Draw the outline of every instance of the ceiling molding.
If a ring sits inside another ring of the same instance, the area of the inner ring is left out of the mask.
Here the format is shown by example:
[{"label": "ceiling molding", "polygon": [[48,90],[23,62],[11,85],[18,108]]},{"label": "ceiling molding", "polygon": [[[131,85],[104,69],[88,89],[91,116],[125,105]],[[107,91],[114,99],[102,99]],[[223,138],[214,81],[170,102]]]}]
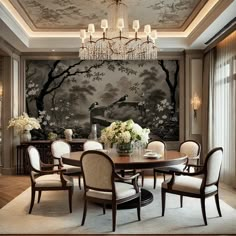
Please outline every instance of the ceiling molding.
[{"label": "ceiling molding", "polygon": [[213,48],[219,43],[232,33],[236,30],[236,22],[234,19],[234,24],[230,27],[226,29],[221,29],[223,30],[219,31],[219,34],[215,35],[217,37],[214,37],[213,41],[209,42],[209,44],[206,49],[205,47],[204,53],[206,53]]},{"label": "ceiling molding", "polygon": [[235,0],[225,0],[223,1],[218,1],[215,6],[211,9],[205,17],[200,24],[197,25],[194,29],[189,35],[187,41],[190,46],[202,33],[203,32],[208,28],[221,13],[225,11],[224,10]]},{"label": "ceiling molding", "polygon": [[212,43],[222,36],[223,35],[227,34],[228,31],[232,32],[236,27],[236,17],[235,17],[220,30],[212,37],[206,42],[204,43],[207,45],[211,44]]},{"label": "ceiling molding", "polygon": [[[12,16],[7,10],[4,5],[0,1],[0,20],[2,20],[11,30],[16,35],[21,39],[22,43],[23,43],[27,46],[29,46],[29,38],[27,34],[23,29]],[[0,32],[0,33],[4,33],[2,32]]]}]

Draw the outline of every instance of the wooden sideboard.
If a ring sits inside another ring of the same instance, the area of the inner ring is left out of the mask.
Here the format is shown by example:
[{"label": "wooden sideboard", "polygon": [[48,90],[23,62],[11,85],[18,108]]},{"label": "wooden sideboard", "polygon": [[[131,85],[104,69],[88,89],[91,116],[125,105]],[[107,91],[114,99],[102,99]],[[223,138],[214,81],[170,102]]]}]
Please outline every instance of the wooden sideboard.
[{"label": "wooden sideboard", "polygon": [[[51,143],[54,141],[48,140],[33,140],[33,141],[21,143],[21,144],[17,146],[17,154],[16,173],[19,175],[23,174],[24,175],[29,173],[29,166],[27,153],[27,149],[29,145],[35,146],[38,150],[40,154],[41,161],[45,163],[53,163],[53,161],[51,151]],[[68,142],[71,146],[71,150],[74,151],[82,151],[83,149],[83,145],[86,140],[87,139],[74,139],[71,141],[65,141]]]}]

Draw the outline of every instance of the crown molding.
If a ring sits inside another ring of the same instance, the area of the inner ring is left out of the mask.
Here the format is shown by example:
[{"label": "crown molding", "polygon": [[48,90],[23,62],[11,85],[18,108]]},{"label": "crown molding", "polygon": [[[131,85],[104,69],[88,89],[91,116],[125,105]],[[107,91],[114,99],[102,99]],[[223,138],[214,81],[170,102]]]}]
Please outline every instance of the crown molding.
[{"label": "crown molding", "polygon": [[218,16],[220,16],[222,12],[223,12],[228,8],[230,4],[234,2],[234,0],[226,0],[222,1],[218,1],[215,6],[211,9],[205,17],[200,24],[197,25],[194,29],[189,35],[187,39],[187,43],[190,45],[209,27],[215,20]]}]

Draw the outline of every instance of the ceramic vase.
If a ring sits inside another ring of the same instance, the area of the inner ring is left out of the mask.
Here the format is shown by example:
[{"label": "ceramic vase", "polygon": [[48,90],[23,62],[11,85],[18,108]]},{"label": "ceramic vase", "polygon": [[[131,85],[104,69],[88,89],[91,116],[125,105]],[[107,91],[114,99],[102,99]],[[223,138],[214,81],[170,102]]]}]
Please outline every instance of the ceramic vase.
[{"label": "ceramic vase", "polygon": [[32,137],[31,136],[30,130],[24,130],[22,134],[21,135],[21,142],[30,142]]},{"label": "ceramic vase", "polygon": [[64,133],[66,141],[67,140],[68,141],[72,141],[72,137],[73,133],[72,129],[65,129]]}]

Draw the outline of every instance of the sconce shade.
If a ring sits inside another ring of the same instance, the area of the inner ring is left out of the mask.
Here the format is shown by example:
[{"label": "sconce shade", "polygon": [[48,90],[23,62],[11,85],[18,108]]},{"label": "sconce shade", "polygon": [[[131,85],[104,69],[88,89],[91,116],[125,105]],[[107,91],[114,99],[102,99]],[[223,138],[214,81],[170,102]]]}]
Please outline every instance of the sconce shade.
[{"label": "sconce shade", "polygon": [[201,101],[199,97],[197,97],[199,96],[195,94],[191,101],[191,103],[193,107],[194,110],[198,110],[201,104]]}]

